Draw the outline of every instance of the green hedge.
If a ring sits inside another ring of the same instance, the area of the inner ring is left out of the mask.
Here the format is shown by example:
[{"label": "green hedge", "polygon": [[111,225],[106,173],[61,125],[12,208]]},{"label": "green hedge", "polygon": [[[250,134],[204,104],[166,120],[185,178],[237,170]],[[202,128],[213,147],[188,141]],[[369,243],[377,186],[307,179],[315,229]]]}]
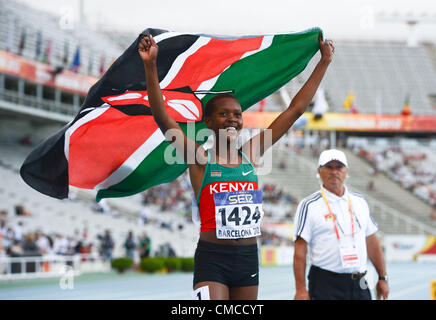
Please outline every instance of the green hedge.
[{"label": "green hedge", "polygon": [[141,260],[140,265],[141,270],[145,272],[155,272],[162,271],[165,267],[165,262],[164,258],[154,257],[146,257]]},{"label": "green hedge", "polygon": [[188,272],[192,272],[194,269],[194,259],[193,257],[191,258],[180,258],[182,263],[182,270]]},{"label": "green hedge", "polygon": [[182,270],[182,262],[180,258],[174,257],[168,257],[170,258],[165,258],[164,262],[165,266],[168,270],[170,272],[174,271],[178,271]]},{"label": "green hedge", "polygon": [[166,268],[168,272],[179,271],[192,272],[194,269],[194,258],[165,257],[147,257],[142,259],[140,263],[140,267],[141,271],[150,273],[162,271]]},{"label": "green hedge", "polygon": [[134,263],[132,259],[127,257],[121,257],[123,258],[119,258],[112,260],[111,265],[113,269],[117,269],[119,272],[123,272],[123,271],[132,267],[133,263]]}]

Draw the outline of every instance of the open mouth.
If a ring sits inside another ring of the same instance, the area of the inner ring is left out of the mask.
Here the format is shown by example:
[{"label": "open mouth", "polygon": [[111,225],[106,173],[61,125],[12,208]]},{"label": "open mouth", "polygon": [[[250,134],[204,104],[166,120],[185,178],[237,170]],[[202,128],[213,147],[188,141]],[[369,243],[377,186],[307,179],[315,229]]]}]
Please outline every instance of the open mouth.
[{"label": "open mouth", "polygon": [[220,133],[220,138],[235,140],[238,136],[238,131],[237,126],[230,125],[232,126],[226,126],[222,129],[219,129]]},{"label": "open mouth", "polygon": [[237,132],[237,128],[233,126],[230,126],[225,128],[227,132],[227,133],[232,134],[236,134]]}]

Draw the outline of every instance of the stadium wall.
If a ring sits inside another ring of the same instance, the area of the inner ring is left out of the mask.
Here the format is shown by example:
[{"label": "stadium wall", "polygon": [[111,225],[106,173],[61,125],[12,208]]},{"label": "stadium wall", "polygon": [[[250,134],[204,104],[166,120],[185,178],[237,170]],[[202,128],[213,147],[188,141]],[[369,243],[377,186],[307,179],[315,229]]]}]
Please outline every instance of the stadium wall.
[{"label": "stadium wall", "polygon": [[[316,120],[314,114],[310,112],[306,112],[301,116],[305,120],[305,129],[309,130],[330,131],[376,132],[429,132],[436,133],[436,116],[427,115],[425,116],[414,116],[364,114],[330,113],[325,113],[321,119]],[[245,127],[261,129],[266,128],[273,122],[280,113],[278,112],[245,112],[243,118]]]}]

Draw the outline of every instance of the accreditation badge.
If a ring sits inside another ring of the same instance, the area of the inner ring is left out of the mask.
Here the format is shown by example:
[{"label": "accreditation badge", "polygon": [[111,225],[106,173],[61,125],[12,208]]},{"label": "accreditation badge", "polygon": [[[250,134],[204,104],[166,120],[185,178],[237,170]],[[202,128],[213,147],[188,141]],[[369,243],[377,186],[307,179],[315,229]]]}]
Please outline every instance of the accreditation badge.
[{"label": "accreditation badge", "polygon": [[262,207],[262,190],[244,190],[242,191],[236,191],[217,193],[213,194],[215,205],[216,231],[217,238],[222,239],[232,239],[249,238],[259,236],[261,233],[260,226],[264,213]]},{"label": "accreditation badge", "polygon": [[344,237],[340,239],[340,245],[339,247],[341,260],[343,268],[351,268],[360,267],[360,262],[359,258],[356,244],[354,238],[350,236],[344,236]]}]

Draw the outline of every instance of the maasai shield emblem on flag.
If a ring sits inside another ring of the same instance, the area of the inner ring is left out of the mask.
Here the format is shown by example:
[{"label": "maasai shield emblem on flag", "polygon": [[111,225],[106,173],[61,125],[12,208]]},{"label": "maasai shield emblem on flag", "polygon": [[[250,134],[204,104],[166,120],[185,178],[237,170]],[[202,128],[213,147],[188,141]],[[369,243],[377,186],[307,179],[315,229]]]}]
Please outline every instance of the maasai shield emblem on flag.
[{"label": "maasai shield emblem on flag", "polygon": [[143,64],[137,50],[138,41],[143,34],[152,34],[160,49],[157,61],[160,84],[168,112],[188,135],[187,122],[196,122],[195,131],[206,128],[202,120],[204,104],[218,92],[233,92],[244,110],[273,93],[302,71],[319,48],[318,35],[322,32],[318,27],[299,33],[257,36],[226,37],[197,34],[183,34],[154,29],[146,29],[131,46],[117,59],[103,76],[90,90],[78,115],[61,130],[38,146],[27,158],[21,168],[20,173],[25,182],[40,192],[60,199],[68,197],[69,186],[98,190],[97,199],[132,195],[155,185],[174,180],[187,169],[187,164],[167,164],[164,160],[164,151],[169,145],[152,117],[148,102]]}]

